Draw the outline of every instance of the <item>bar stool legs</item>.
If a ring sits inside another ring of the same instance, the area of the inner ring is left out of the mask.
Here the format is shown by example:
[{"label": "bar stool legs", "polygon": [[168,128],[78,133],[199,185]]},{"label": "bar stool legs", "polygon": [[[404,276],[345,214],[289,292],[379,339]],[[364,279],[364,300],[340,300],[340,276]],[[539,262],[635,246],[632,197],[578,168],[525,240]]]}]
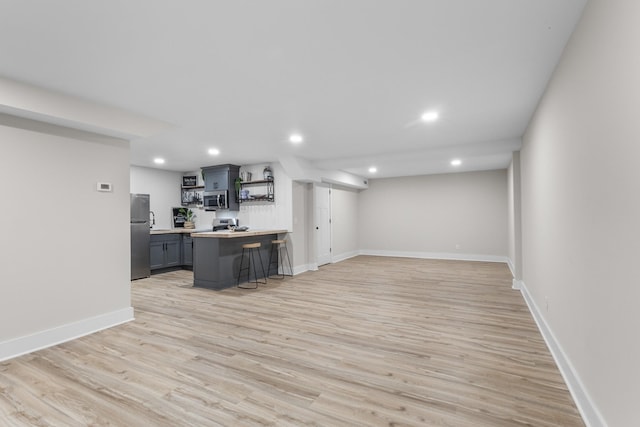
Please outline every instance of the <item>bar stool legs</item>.
[{"label": "bar stool legs", "polygon": [[[276,274],[273,278],[284,279],[285,275],[284,270],[284,256],[285,254],[287,259],[290,275],[294,274],[293,273],[291,262],[285,240],[273,240],[272,243],[268,269],[268,276],[271,277],[271,271],[272,265],[275,265]],[[282,270],[282,274],[278,273]],[[275,261],[274,258],[274,253],[275,255]]]},{"label": "bar stool legs", "polygon": [[[261,243],[249,243],[242,245],[242,256],[241,258],[237,281],[237,287],[243,289],[257,289],[259,284],[266,284],[267,276],[265,273],[259,250]],[[240,286],[241,273],[246,270],[247,272],[247,284],[253,284],[256,285],[252,287],[246,286]],[[259,281],[257,275],[256,263],[255,258],[257,256],[260,263],[261,270],[265,281]],[[245,250],[248,250],[247,261],[247,266],[243,267],[245,256]],[[253,263],[254,281],[250,280],[251,266]]]}]

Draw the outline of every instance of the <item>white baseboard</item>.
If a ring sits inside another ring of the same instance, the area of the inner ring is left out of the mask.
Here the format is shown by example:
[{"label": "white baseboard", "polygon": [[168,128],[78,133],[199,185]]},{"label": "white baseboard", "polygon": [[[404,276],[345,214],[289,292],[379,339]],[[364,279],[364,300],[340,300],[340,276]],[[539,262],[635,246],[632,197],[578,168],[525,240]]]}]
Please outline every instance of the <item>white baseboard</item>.
[{"label": "white baseboard", "polygon": [[514,278],[512,282],[512,289],[517,290],[521,290],[523,286],[523,282]]},{"label": "white baseboard", "polygon": [[[305,264],[294,267],[293,271],[293,275],[297,275],[309,271],[316,271],[320,268],[317,263],[312,263],[308,264]],[[351,252],[332,257],[331,263],[335,263],[340,262],[345,260],[359,255],[358,251]]]},{"label": "white baseboard", "polygon": [[513,262],[510,257],[507,257],[507,263],[513,277],[515,278],[516,276],[515,271],[515,267],[513,264]]},{"label": "white baseboard", "polygon": [[6,341],[0,343],[0,362],[6,360],[39,350],[49,347],[106,329],[129,321],[134,320],[134,314],[133,307],[127,307],[127,308],[71,323],[52,328],[29,335],[16,338]]},{"label": "white baseboard", "polygon": [[293,274],[294,276],[308,271],[313,271],[318,270],[318,268],[317,264],[314,263],[310,264],[305,264],[293,267]]},{"label": "white baseboard", "polygon": [[420,252],[400,251],[372,250],[367,249],[358,251],[360,255],[413,258],[450,260],[469,261],[495,262],[502,263],[508,263],[508,257],[504,256],[487,255],[479,254],[453,253]]},{"label": "white baseboard", "polygon": [[350,252],[345,253],[338,255],[333,255],[332,258],[332,263],[336,263],[339,262],[358,256],[360,253],[360,251],[352,251]]},{"label": "white baseboard", "polygon": [[597,407],[590,397],[579,376],[546,322],[542,313],[531,296],[524,282],[514,280],[514,288],[520,290],[539,329],[560,371],[582,417],[587,427],[606,427],[607,425]]}]

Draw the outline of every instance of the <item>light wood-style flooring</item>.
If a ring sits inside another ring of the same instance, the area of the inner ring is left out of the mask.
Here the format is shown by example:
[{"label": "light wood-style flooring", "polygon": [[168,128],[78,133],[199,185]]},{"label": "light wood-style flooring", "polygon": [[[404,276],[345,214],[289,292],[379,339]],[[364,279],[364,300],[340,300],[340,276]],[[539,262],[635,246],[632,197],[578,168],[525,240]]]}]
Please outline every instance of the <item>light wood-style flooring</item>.
[{"label": "light wood-style flooring", "polygon": [[186,271],[172,272],[133,282],[131,291],[136,321],[0,364],[0,426],[304,426],[584,426],[583,422],[520,294],[511,289],[511,276],[505,264],[361,256],[280,281],[274,280],[256,290],[231,289],[220,291],[191,288],[192,274]]}]

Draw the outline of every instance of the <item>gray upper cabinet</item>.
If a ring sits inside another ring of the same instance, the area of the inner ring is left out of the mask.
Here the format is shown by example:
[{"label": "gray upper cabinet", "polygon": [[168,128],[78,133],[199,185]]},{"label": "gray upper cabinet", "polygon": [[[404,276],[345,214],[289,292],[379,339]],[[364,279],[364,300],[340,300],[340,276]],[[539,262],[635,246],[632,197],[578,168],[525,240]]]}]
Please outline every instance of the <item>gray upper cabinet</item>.
[{"label": "gray upper cabinet", "polygon": [[229,169],[221,169],[207,168],[204,173],[205,191],[229,190]]},{"label": "gray upper cabinet", "polygon": [[239,172],[240,166],[228,164],[212,166],[202,168],[205,186],[203,191],[206,192],[227,191],[229,209],[237,211],[239,207],[238,199],[235,187],[235,181],[239,176]]}]

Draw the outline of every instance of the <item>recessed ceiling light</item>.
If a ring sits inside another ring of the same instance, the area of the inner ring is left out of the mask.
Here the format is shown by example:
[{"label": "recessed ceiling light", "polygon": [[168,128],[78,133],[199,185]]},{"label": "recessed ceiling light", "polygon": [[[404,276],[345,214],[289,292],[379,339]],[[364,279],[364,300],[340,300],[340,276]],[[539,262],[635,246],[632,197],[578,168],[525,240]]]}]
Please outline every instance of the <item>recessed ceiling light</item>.
[{"label": "recessed ceiling light", "polygon": [[460,166],[462,162],[460,159],[454,159],[449,163],[453,166]]},{"label": "recessed ceiling light", "polygon": [[208,154],[214,156],[216,156],[220,154],[220,150],[215,148],[212,148],[208,150]]},{"label": "recessed ceiling light", "polygon": [[290,142],[295,144],[300,143],[303,141],[303,136],[299,134],[292,134],[291,136],[290,134],[289,140]]},{"label": "recessed ceiling light", "polygon": [[367,170],[371,173],[375,173],[377,172],[377,168],[375,167],[371,167]]},{"label": "recessed ceiling light", "polygon": [[165,163],[165,159],[161,158],[156,158],[152,161],[154,161],[154,163],[159,164],[163,164]]},{"label": "recessed ceiling light", "polygon": [[421,120],[425,122],[432,122],[438,119],[439,115],[437,111],[428,111],[424,113],[423,113],[421,117]]}]

